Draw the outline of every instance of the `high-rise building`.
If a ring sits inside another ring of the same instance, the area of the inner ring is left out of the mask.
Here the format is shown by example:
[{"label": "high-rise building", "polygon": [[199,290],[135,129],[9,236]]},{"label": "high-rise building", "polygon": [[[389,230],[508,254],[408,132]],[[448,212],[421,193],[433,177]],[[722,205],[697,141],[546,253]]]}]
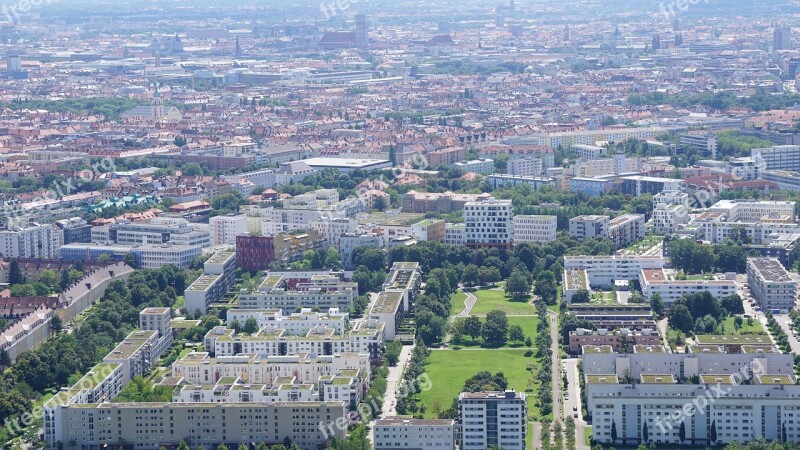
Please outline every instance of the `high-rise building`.
[{"label": "high-rise building", "polygon": [[363,14],[357,14],[355,17],[355,43],[357,48],[363,49],[367,48],[368,42],[368,25],[366,16]]},{"label": "high-rise building", "polygon": [[793,48],[792,43],[792,34],[790,26],[776,26],[773,33],[773,51],[786,50],[790,50]]},{"label": "high-rise building", "polygon": [[492,447],[502,448],[510,450],[521,450],[525,448],[527,425],[527,408],[525,394],[511,390],[503,392],[462,392],[459,396],[458,404],[461,427],[461,441],[463,450],[482,450]]},{"label": "high-rise building", "polygon": [[7,68],[7,72],[12,74],[17,73],[22,71],[22,65],[20,56],[16,55],[10,55],[6,57]]},{"label": "high-rise building", "polygon": [[472,247],[510,247],[513,231],[512,220],[512,200],[499,200],[492,197],[486,200],[466,203],[464,208],[465,228],[465,245]]}]

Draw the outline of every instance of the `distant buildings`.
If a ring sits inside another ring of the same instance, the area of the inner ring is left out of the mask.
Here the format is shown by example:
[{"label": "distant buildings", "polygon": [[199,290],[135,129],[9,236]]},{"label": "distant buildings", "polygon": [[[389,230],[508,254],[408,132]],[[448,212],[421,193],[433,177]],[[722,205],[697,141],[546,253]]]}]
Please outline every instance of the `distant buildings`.
[{"label": "distant buildings", "polygon": [[800,170],[800,146],[796,145],[779,145],[768,148],[754,149],[751,150],[751,158],[764,170],[779,170],[796,172]]},{"label": "distant buildings", "polygon": [[598,237],[603,237],[608,236],[610,220],[610,216],[592,215],[585,215],[581,216],[577,216],[569,220],[569,231],[570,235],[581,241]]},{"label": "distant buildings", "polygon": [[784,25],[779,25],[774,28],[773,35],[773,51],[789,50],[793,50],[792,36],[792,32],[791,27]]},{"label": "distant buildings", "polygon": [[423,450],[455,450],[455,421],[451,419],[415,419],[400,417],[388,417],[376,420],[374,432],[375,449],[387,450],[405,448]]},{"label": "distant buildings", "polygon": [[248,218],[244,215],[232,215],[216,216],[209,219],[211,235],[211,245],[220,245],[224,244],[231,245],[235,244],[237,236],[243,235],[248,232]]}]

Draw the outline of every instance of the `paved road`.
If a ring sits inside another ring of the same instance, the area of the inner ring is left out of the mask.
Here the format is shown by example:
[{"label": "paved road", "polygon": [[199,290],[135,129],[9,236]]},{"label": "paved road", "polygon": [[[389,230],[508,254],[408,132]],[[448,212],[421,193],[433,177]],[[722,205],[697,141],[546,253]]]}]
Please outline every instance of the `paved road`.
[{"label": "paved road", "polygon": [[790,326],[791,322],[788,314],[775,314],[774,317],[785,333],[787,334],[790,345],[792,352],[797,355],[800,354],[800,343],[795,336],[792,331]]},{"label": "paved road", "polygon": [[389,373],[387,377],[387,388],[385,393],[382,411],[382,417],[390,417],[396,415],[396,395],[399,384],[402,379],[403,372],[410,359],[414,345],[409,345],[402,348],[399,360],[396,366],[389,368]]},{"label": "paved road", "polygon": [[585,450],[589,448],[584,441],[584,430],[587,425],[583,418],[580,401],[581,395],[579,379],[580,374],[578,368],[579,358],[572,358],[564,360],[563,366],[567,376],[568,384],[569,399],[565,403],[565,418],[571,415],[577,414],[579,418],[574,418],[576,426],[576,450]]},{"label": "paved road", "polygon": [[671,348],[670,348],[667,336],[668,323],[668,319],[666,318],[657,321],[658,331],[661,337],[662,343],[667,351],[671,353]]},{"label": "paved road", "polygon": [[[462,290],[458,291],[463,292],[468,296],[464,301],[465,309],[459,313],[455,315],[451,315],[447,321],[452,325],[457,318],[464,318],[468,317],[472,309],[477,301],[477,298],[470,292],[465,292]],[[444,347],[448,347],[452,337],[452,332],[448,328],[448,331],[444,339]]]}]

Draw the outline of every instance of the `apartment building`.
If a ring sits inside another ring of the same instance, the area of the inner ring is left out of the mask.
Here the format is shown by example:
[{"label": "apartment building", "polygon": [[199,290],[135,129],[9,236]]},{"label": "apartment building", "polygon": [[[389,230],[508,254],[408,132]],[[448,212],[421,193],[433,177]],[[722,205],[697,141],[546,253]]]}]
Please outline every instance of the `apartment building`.
[{"label": "apartment building", "polygon": [[640,331],[637,331],[624,328],[612,331],[607,329],[589,330],[580,328],[569,333],[569,349],[571,354],[580,354],[583,346],[610,346],[613,351],[620,352],[625,349],[629,352],[633,351],[634,347],[639,345],[652,346],[657,346],[661,345],[661,338],[656,330],[647,328]]},{"label": "apartment building", "polygon": [[449,192],[439,193],[419,192],[412,190],[403,195],[402,211],[408,213],[419,213],[436,212],[449,213],[455,211],[462,210],[467,202],[473,202],[492,197],[489,193],[476,194],[465,194]]},{"label": "apartment building", "polygon": [[681,187],[681,180],[637,175],[619,177],[621,182],[620,189],[621,193],[628,195],[637,196],[644,194],[651,194],[655,195],[665,191],[679,191]]},{"label": "apartment building", "polygon": [[622,248],[645,237],[646,233],[645,216],[640,214],[626,214],[610,220],[608,227],[608,237],[614,244],[618,248]]},{"label": "apartment building", "polygon": [[137,403],[97,403],[54,406],[47,414],[45,421],[47,448],[51,450],[61,447],[56,443],[71,442],[78,448],[104,448],[129,443],[142,450],[157,450],[162,446],[176,447],[184,440],[190,442],[192,447],[214,448],[223,443],[232,449],[255,442],[278,445],[288,439],[302,448],[323,448],[331,438],[345,438],[345,429],[334,426],[322,428],[318,425],[347,422],[344,401],[316,402],[253,403],[148,403],[146,408]]},{"label": "apartment building", "polygon": [[254,292],[241,292],[239,300],[239,307],[246,309],[281,309],[287,314],[293,312],[298,308],[315,308],[324,309],[337,308],[342,311],[348,311],[358,293],[357,282],[343,282],[340,278],[333,275],[315,274],[307,281],[297,282],[291,282],[290,276],[279,274],[267,274]]},{"label": "apartment building", "polygon": [[541,176],[545,169],[544,161],[540,158],[530,158],[526,157],[522,158],[509,159],[507,163],[506,174],[521,177],[537,177]]},{"label": "apartment building", "polygon": [[171,312],[170,308],[164,307],[149,307],[141,311],[139,315],[139,329],[145,331],[155,331],[158,333],[156,345],[154,349],[155,353],[160,355],[167,351],[172,344],[173,338],[173,332],[170,324],[171,316]]},{"label": "apartment building", "polygon": [[596,196],[609,193],[611,188],[611,181],[607,179],[586,177],[574,177],[569,179],[569,191],[574,192],[582,192],[591,196]]},{"label": "apartment building", "polygon": [[164,346],[159,343],[161,338],[159,332],[155,330],[134,330],[107,355],[102,361],[107,364],[119,364],[122,368],[122,382],[126,383],[132,380],[135,376],[143,375],[149,370],[156,365],[161,354],[158,350],[163,350]]},{"label": "apartment building", "polygon": [[735,281],[731,280],[704,279],[698,280],[677,280],[673,274],[668,274],[664,269],[643,269],[640,271],[639,282],[644,296],[649,299],[655,294],[658,293],[666,305],[670,305],[683,296],[706,291],[716,298],[720,298],[736,294],[737,293]]},{"label": "apartment building", "polygon": [[322,218],[313,221],[309,224],[311,228],[315,229],[326,242],[329,245],[341,250],[341,237],[347,234],[354,233],[358,227],[356,220],[351,218]]},{"label": "apartment building", "polygon": [[483,201],[469,202],[464,206],[465,232],[465,244],[470,247],[510,247],[513,233],[512,216],[512,200],[500,200],[491,198]]},{"label": "apartment building", "polygon": [[465,243],[465,233],[466,227],[464,223],[446,223],[445,228],[445,235],[443,243],[453,245],[463,246]]},{"label": "apartment building", "polygon": [[603,158],[603,157],[607,156],[608,152],[606,148],[593,145],[583,144],[574,144],[569,147],[570,153],[575,153],[580,158],[590,160]]},{"label": "apartment building", "polygon": [[550,242],[556,239],[557,221],[557,216],[539,215],[519,215],[513,217],[513,243],[528,242]]},{"label": "apartment building", "polygon": [[208,307],[212,304],[218,302],[223,298],[236,282],[236,268],[237,254],[233,252],[217,252],[204,263],[204,274],[197,278],[191,285],[186,288],[184,296],[186,309],[191,312],[199,311],[204,314],[208,312]]},{"label": "apartment building", "polygon": [[259,309],[231,308],[226,315],[227,326],[232,327],[236,322],[242,327],[250,317],[255,319],[259,328],[271,328],[284,330],[290,335],[303,335],[313,328],[322,327],[334,329],[337,334],[343,334],[349,324],[349,314],[340,312],[338,308],[331,308],[324,312],[316,312],[309,308],[303,308],[298,312],[294,312],[285,316],[280,309]]},{"label": "apartment building", "polygon": [[461,392],[458,399],[459,419],[461,426],[461,448],[465,450],[484,450],[492,446],[510,450],[524,450],[525,446],[527,430],[527,405],[524,393],[519,393],[512,390],[503,392]]},{"label": "apartment building", "polygon": [[654,209],[661,205],[681,205],[689,209],[689,194],[679,191],[667,191],[665,192],[661,192],[653,196],[653,207]]},{"label": "apartment building", "polygon": [[678,228],[689,223],[690,218],[688,208],[682,205],[672,204],[659,204],[654,208],[652,217],[653,231],[656,234],[670,234],[676,232]]},{"label": "apartment building", "polygon": [[368,353],[371,359],[376,360],[380,358],[385,340],[385,324],[368,319],[356,322],[346,334],[338,335],[333,328],[318,327],[311,329],[306,335],[292,336],[284,330],[275,328],[263,329],[252,335],[236,333],[235,330],[221,326],[216,327],[208,332],[204,339],[205,350],[217,356],[234,356],[243,353],[257,355],[261,357],[301,354],[318,355],[333,355],[341,353]]},{"label": "apartment building", "polygon": [[466,173],[469,172],[475,173],[481,175],[487,175],[492,173],[495,171],[494,160],[487,158],[482,158],[480,159],[463,162],[457,162],[452,165],[454,167],[461,170]]},{"label": "apartment building", "polygon": [[752,201],[730,200],[721,200],[708,208],[708,213],[724,213],[726,217],[726,221],[733,222],[758,222],[777,214],[782,217],[786,216],[785,221],[792,222],[796,216],[796,203],[791,201]]},{"label": "apartment building", "polygon": [[[583,361],[587,394],[587,406],[593,420],[593,439],[602,443],[622,445],[636,445],[641,442],[646,431],[649,440],[656,443],[676,445],[720,445],[735,441],[744,443],[761,438],[780,440],[785,429],[787,441],[796,442],[800,439],[800,422],[796,400],[800,387],[796,385],[792,367],[792,355],[774,354],[732,354],[716,353],[690,354],[646,353],[623,355],[609,352],[584,354]],[[699,406],[695,402],[707,392],[715,392],[713,400]],[[626,376],[638,381],[634,384],[622,383]],[[698,383],[687,383],[680,380],[695,378]],[[616,429],[617,441],[612,440],[612,429]],[[712,435],[716,435],[716,442],[711,442]],[[683,424],[684,436],[679,432]],[[740,383],[745,378],[749,383]]]},{"label": "apartment building", "polygon": [[610,223],[610,217],[598,215],[584,215],[577,216],[569,220],[569,229],[570,235],[581,241],[598,237],[603,237],[608,236]]},{"label": "apartment building", "polygon": [[402,295],[404,311],[410,311],[413,307],[413,303],[417,293],[420,288],[422,276],[420,266],[418,262],[394,262],[385,281],[382,286],[382,291],[388,293],[398,292]]},{"label": "apartment building", "polygon": [[375,247],[379,248],[383,246],[383,237],[374,233],[349,233],[339,236],[339,252],[345,270],[355,270],[352,258],[355,248],[364,246],[369,247]]},{"label": "apartment building", "polygon": [[780,170],[794,172],[800,171],[800,146],[796,145],[781,145],[768,148],[751,149],[751,158],[764,170]]},{"label": "apartment building", "polygon": [[248,230],[248,220],[246,215],[239,215],[229,214],[231,215],[216,216],[209,219],[211,238],[211,245],[235,245],[237,236],[247,234]]},{"label": "apartment building", "polygon": [[428,166],[434,169],[444,165],[455,164],[455,163],[466,159],[467,151],[465,147],[451,147],[429,152],[426,155]]},{"label": "apartment building", "polygon": [[321,377],[335,376],[337,372],[348,370],[357,371],[364,383],[369,384],[370,378],[370,359],[368,354],[344,353],[333,355],[318,355],[298,354],[294,355],[261,357],[257,355],[210,356],[208,352],[190,352],[172,365],[172,376],[182,378],[188,383],[194,385],[204,385],[216,383],[220,378],[236,378],[256,384],[272,385],[282,378],[294,378],[295,382],[301,384],[315,384]]},{"label": "apartment building", "polygon": [[630,127],[628,128],[615,128],[609,129],[543,133],[539,133],[523,136],[519,136],[506,139],[510,144],[522,143],[540,145],[546,146],[550,148],[555,148],[562,147],[567,148],[575,144],[594,145],[599,142],[622,142],[629,139],[644,140],[654,139],[658,136],[667,132],[667,129],[660,127]]},{"label": "apartment building", "polygon": [[376,420],[374,428],[374,445],[376,450],[398,450],[402,449],[425,450],[455,450],[455,421],[451,419],[416,419],[401,417],[387,417]]},{"label": "apartment building", "polygon": [[114,261],[122,261],[128,253],[133,255],[137,267],[143,269],[159,268],[165,265],[174,265],[180,268],[190,267],[195,258],[202,254],[203,247],[199,245],[176,245],[171,243],[158,245],[132,245],[89,243],[73,243],[64,245],[60,248],[61,258],[72,261],[95,261],[103,255],[109,255]]},{"label": "apartment building", "polygon": [[[122,245],[161,245],[167,243],[176,245],[197,246],[204,248],[211,245],[211,238],[208,230],[195,230],[186,219],[158,217],[147,221],[137,222],[121,221],[107,226],[107,230],[103,226],[92,230],[92,242],[110,242]],[[106,238],[105,231],[108,233]]]},{"label": "apartment building", "polygon": [[705,132],[691,132],[680,135],[680,145],[686,147],[688,146],[695,147],[705,153],[711,155],[711,159],[716,159],[717,147],[717,139],[716,134]]},{"label": "apartment building", "polygon": [[615,280],[638,280],[642,269],[662,269],[666,262],[665,258],[653,256],[636,256],[615,255],[611,256],[564,256],[564,270],[585,270],[589,285],[596,288],[609,289],[613,287]]},{"label": "apartment building", "polygon": [[795,308],[797,301],[797,282],[786,269],[776,258],[747,258],[747,268],[748,284],[755,298],[765,310],[777,310],[783,313],[790,311]]},{"label": "apartment building", "polygon": [[55,258],[59,257],[59,249],[56,245],[63,237],[56,230],[53,225],[31,223],[26,225],[16,226],[4,230],[0,230],[0,253],[6,258]]},{"label": "apartment building", "polygon": [[493,189],[506,188],[510,188],[519,185],[526,185],[535,190],[546,187],[556,187],[556,182],[554,178],[546,177],[536,177],[518,176],[503,174],[494,174],[486,176],[486,181],[491,185]]},{"label": "apartment building", "polygon": [[403,292],[393,291],[395,292],[381,292],[374,304],[367,317],[386,324],[385,331],[385,336],[387,340],[394,340],[399,330],[403,319],[407,311],[404,304]]}]

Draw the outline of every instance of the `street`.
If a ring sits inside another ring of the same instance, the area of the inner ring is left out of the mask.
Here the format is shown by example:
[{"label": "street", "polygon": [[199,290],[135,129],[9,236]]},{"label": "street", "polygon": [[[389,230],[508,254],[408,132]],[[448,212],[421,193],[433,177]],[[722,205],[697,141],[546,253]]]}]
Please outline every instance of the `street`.
[{"label": "street", "polygon": [[568,386],[565,392],[569,392],[569,398],[564,402],[565,410],[565,418],[570,415],[579,415],[575,418],[576,430],[576,449],[588,449],[584,441],[584,430],[587,424],[583,419],[581,407],[581,393],[580,389],[578,364],[581,360],[578,358],[571,358],[564,360],[563,367],[567,376]]}]

